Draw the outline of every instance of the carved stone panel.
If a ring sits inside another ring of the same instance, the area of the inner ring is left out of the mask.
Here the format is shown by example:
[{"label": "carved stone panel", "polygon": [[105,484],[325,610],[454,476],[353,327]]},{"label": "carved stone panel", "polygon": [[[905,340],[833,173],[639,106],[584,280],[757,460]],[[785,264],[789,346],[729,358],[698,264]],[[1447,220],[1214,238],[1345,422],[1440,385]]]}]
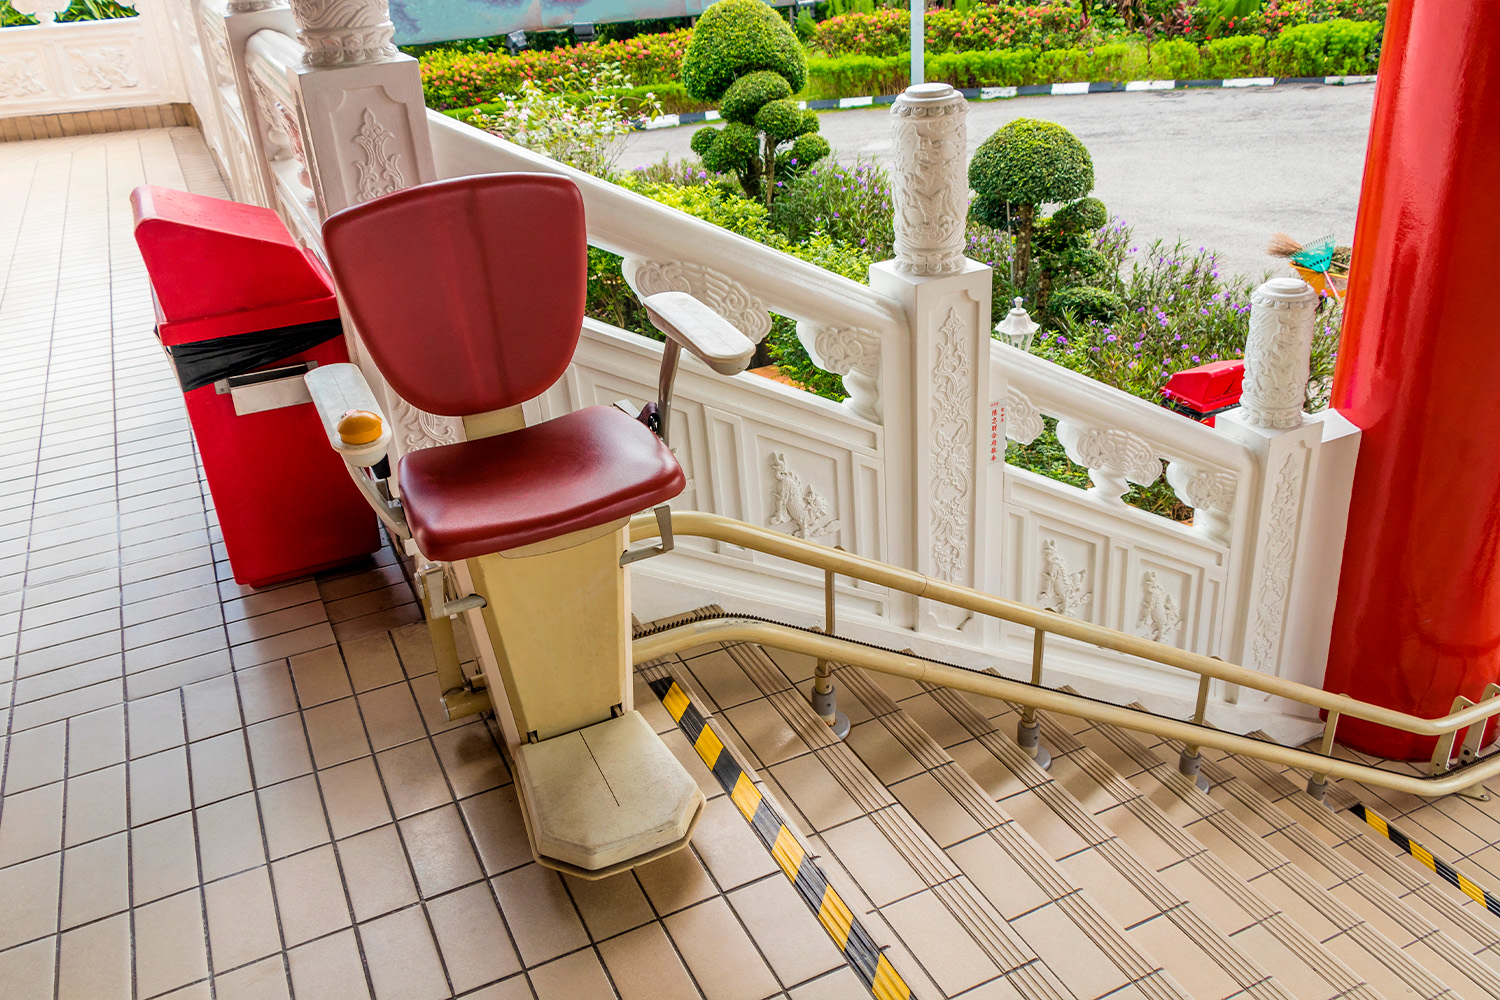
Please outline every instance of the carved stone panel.
[{"label": "carved stone panel", "polygon": [[811,485],[804,483],[801,477],[789,467],[784,452],[771,452],[770,457],[771,478],[770,485],[771,501],[769,523],[772,527],[786,526],[793,536],[810,540],[835,532],[839,526],[838,519],[834,517],[830,500]]},{"label": "carved stone panel", "polygon": [[1141,600],[1136,628],[1138,634],[1153,641],[1168,642],[1177,635],[1183,623],[1179,607],[1171,594],[1159,581],[1156,571],[1148,570],[1143,574],[1141,584]]},{"label": "carved stone panel", "polygon": [[379,122],[372,109],[367,107],[363,112],[361,124],[353,138],[362,158],[354,163],[357,173],[356,200],[364,201],[392,193],[405,187],[409,183],[401,168],[402,154],[391,148],[393,133]]},{"label": "carved stone panel", "polygon": [[892,170],[893,187],[896,269],[922,276],[957,272],[962,267],[968,195],[966,129],[967,103],[949,84],[933,83],[912,86],[892,104],[895,162]]},{"label": "carved stone panel", "polygon": [[974,480],[975,427],[972,376],[973,359],[968,348],[967,327],[955,308],[950,309],[934,340],[935,355],[931,371],[931,425],[930,442],[931,467],[930,522],[933,573],[948,582],[964,582],[969,565],[970,510]]},{"label": "carved stone panel", "polygon": [[45,93],[48,88],[36,53],[27,53],[13,53],[0,57],[0,99],[10,98],[15,99],[32,97]]},{"label": "carved stone panel", "polygon": [[1041,412],[1024,393],[1013,387],[1007,387],[1005,421],[1006,437],[1024,446],[1030,445],[1045,431],[1045,425]]},{"label": "carved stone panel", "polygon": [[1069,617],[1079,617],[1081,612],[1092,600],[1091,588],[1087,580],[1088,568],[1072,569],[1063,555],[1059,552],[1056,540],[1048,538],[1042,542],[1040,585],[1036,600],[1043,608]]},{"label": "carved stone panel", "polygon": [[1303,481],[1303,465],[1299,452],[1293,451],[1287,455],[1275,474],[1275,484],[1265,522],[1266,531],[1257,554],[1260,581],[1252,600],[1252,613],[1249,640],[1249,665],[1257,669],[1271,671],[1277,665],[1289,600],[1292,570],[1300,521],[1297,516]]}]

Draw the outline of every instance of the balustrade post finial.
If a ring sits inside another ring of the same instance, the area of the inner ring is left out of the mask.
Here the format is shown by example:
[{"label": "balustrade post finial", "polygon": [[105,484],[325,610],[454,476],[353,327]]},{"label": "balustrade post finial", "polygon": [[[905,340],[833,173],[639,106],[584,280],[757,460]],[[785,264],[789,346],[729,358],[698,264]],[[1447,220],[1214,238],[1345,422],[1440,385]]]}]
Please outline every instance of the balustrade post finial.
[{"label": "balustrade post finial", "polygon": [[893,104],[895,162],[893,175],[896,269],[919,276],[957,273],[963,266],[968,195],[966,128],[967,102],[962,95],[947,83],[923,83],[908,88]]},{"label": "balustrade post finial", "polygon": [[304,60],[307,65],[322,67],[375,62],[398,54],[392,41],[394,33],[387,0],[290,0],[291,10],[298,27],[297,36],[307,50]]},{"label": "balustrade post finial", "polygon": [[250,13],[274,9],[288,6],[288,0],[226,0],[226,13],[232,14],[241,13]]},{"label": "balustrade post finial", "polygon": [[1283,277],[1270,280],[1258,287],[1251,295],[1252,308],[1245,354],[1245,369],[1241,404],[1244,416],[1249,423],[1270,428],[1294,428],[1302,424],[1314,331],[1317,295],[1308,283],[1298,278]]}]

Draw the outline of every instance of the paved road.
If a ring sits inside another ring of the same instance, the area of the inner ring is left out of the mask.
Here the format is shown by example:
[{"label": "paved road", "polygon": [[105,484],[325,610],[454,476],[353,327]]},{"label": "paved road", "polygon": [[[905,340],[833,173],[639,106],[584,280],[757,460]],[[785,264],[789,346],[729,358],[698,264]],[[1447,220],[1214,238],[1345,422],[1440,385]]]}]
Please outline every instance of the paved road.
[{"label": "paved road", "polygon": [[[1307,241],[1331,234],[1346,243],[1352,235],[1373,98],[1374,86],[1285,85],[1270,88],[1098,94],[1072,97],[1033,97],[970,104],[968,124],[970,147],[1018,116],[1048,119],[1067,126],[1089,147],[1095,163],[1096,192],[1114,213],[1135,227],[1138,242],[1162,238],[1218,249],[1224,270],[1256,276],[1280,264],[1262,252],[1269,235],[1281,229]],[[823,113],[822,130],[840,159],[888,158],[891,132],[887,107]],[[698,125],[633,134],[629,139],[620,166],[627,167],[690,155],[687,142]]]}]

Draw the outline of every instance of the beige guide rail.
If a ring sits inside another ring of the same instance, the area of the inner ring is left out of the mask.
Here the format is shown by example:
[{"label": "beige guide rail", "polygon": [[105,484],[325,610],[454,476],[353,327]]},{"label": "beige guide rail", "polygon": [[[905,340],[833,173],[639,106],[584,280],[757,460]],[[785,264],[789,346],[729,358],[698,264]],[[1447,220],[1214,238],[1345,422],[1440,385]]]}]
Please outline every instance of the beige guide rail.
[{"label": "beige guide rail", "polygon": [[[673,511],[671,533],[713,539],[824,570],[828,626],[821,632],[743,616],[727,615],[687,622],[636,638],[632,655],[637,664],[711,641],[750,641],[819,658],[820,681],[830,660],[1023,705],[1022,737],[1036,710],[1054,711],[1179,741],[1185,745],[1182,770],[1195,777],[1198,748],[1204,746],[1310,771],[1309,791],[1320,796],[1328,776],[1428,797],[1457,793],[1476,795],[1472,788],[1500,774],[1500,755],[1476,759],[1485,722],[1500,713],[1500,685],[1490,685],[1479,703],[1457,698],[1452,713],[1433,720],[1377,706],[1094,624],[1033,607],[719,515]],[[840,575],[1035,629],[1032,683],[1007,679],[986,672],[947,665],[837,637],[833,633],[834,578]],[[1181,670],[1200,677],[1197,707],[1190,723],[1041,686],[1045,638],[1049,634],[1070,638]],[[1319,752],[1282,746],[1217,730],[1203,724],[1209,684],[1216,679],[1294,701],[1327,712],[1324,737]],[[1415,734],[1439,737],[1430,775],[1422,777],[1331,757],[1336,726],[1344,715]],[[630,522],[631,541],[657,537],[662,531],[655,517],[641,514]],[[1459,766],[1451,767],[1452,751],[1459,733],[1468,730]]]}]

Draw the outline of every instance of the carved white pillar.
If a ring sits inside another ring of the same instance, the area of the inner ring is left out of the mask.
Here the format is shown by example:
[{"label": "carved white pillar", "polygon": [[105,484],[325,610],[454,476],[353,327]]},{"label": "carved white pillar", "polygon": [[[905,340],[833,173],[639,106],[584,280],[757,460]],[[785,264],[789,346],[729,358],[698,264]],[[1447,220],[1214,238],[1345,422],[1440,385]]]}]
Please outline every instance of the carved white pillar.
[{"label": "carved white pillar", "polygon": [[1310,285],[1298,278],[1283,277],[1268,281],[1255,290],[1251,297],[1252,310],[1245,354],[1245,370],[1241,405],[1243,414],[1250,423],[1271,428],[1292,428],[1302,424],[1314,328],[1314,313],[1318,298]]},{"label": "carved white pillar", "polygon": [[919,275],[951,274],[962,270],[968,199],[966,129],[967,101],[947,83],[928,83],[910,87],[893,103],[894,145],[893,189],[896,265],[898,271]]},{"label": "carved white pillar", "polygon": [[[911,492],[893,499],[889,509],[910,511],[915,569],[941,580],[997,590],[999,558],[985,546],[999,543],[999,531],[988,531],[988,518],[1002,488],[1003,448],[991,453],[992,414],[1001,404],[992,398],[990,372],[992,269],[962,256],[967,207],[965,101],[945,83],[910,87],[892,110],[898,161],[893,175],[898,258],[871,266],[871,287],[903,304],[910,333],[908,357],[878,359],[888,370],[905,371],[910,410],[886,411],[886,428],[895,420],[911,420],[905,465],[912,472],[891,488]],[[977,642],[985,625],[961,610],[919,601],[914,620],[919,630],[951,633],[956,630]],[[835,354],[835,345],[848,346],[852,372],[866,360],[855,337],[824,337],[822,354]]]},{"label": "carved white pillar", "polygon": [[398,55],[393,42],[394,27],[390,19],[388,0],[291,0],[292,12],[298,27],[297,36],[306,48],[305,62],[310,66],[336,66],[374,61]]}]

